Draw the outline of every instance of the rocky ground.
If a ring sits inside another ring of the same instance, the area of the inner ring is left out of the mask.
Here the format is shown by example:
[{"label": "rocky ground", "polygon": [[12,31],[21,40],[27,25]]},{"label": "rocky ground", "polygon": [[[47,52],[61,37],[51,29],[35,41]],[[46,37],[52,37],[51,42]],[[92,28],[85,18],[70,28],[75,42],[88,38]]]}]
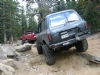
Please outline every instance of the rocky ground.
[{"label": "rocky ground", "polygon": [[[12,57],[8,58],[8,57],[3,60],[1,58],[0,62],[1,61],[3,61],[3,62],[0,63],[1,64],[8,65],[12,66],[10,67],[13,68],[15,73],[8,74],[6,75],[96,75],[100,75],[100,64],[98,63],[96,63],[92,61],[88,61],[90,60],[85,58],[77,52],[74,47],[69,50],[70,51],[65,51],[58,53],[55,55],[57,60],[55,64],[50,66],[45,63],[44,56],[42,55],[38,55],[37,50],[35,46],[35,45],[34,43],[31,47],[31,50],[28,50],[24,52],[20,52],[16,51],[14,52],[18,55],[11,58]],[[88,54],[93,56],[100,57],[100,33],[96,33],[98,34],[91,35],[91,36],[87,38],[89,46],[88,50],[85,52],[84,53],[84,54]],[[18,47],[20,47],[15,45],[17,44],[13,44],[11,45],[6,45],[8,46],[14,50]],[[13,61],[13,63],[10,62],[10,64],[7,62],[7,64],[3,63],[5,61],[4,60],[8,60]],[[100,60],[99,59],[96,59],[95,61],[99,60],[97,61],[99,62]],[[3,74],[0,75],[5,75],[7,74],[1,73]],[[12,69],[10,70],[13,71]],[[1,70],[0,72],[2,72]],[[12,59],[14,60],[11,60]]]}]

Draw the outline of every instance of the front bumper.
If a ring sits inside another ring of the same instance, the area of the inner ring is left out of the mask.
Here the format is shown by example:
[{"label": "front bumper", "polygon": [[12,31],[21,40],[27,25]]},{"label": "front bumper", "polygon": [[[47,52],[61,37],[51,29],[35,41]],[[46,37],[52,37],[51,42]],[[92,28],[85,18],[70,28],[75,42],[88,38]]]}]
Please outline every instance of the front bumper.
[{"label": "front bumper", "polygon": [[85,32],[83,33],[84,32],[76,34],[75,33],[75,38],[68,40],[63,41],[58,43],[49,45],[51,47],[49,48],[56,49],[56,47],[60,47],[58,48],[65,46],[70,45],[78,41],[80,41],[88,37],[91,33],[89,32]]}]

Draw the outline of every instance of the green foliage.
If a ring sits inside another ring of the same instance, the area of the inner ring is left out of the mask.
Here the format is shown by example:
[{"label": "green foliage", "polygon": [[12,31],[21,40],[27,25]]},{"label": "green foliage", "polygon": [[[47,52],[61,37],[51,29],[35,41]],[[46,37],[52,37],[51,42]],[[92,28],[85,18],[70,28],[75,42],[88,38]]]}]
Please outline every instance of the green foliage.
[{"label": "green foliage", "polygon": [[16,1],[14,0],[3,0],[1,1],[0,2],[0,29],[1,27],[0,32],[0,36],[1,34],[0,38],[0,42],[4,42],[11,41],[13,42],[13,38],[16,38],[14,37],[18,38],[21,33],[21,29],[22,29],[21,25],[21,21],[20,23],[22,17],[21,16],[20,12],[18,11],[20,11],[19,8],[19,2],[18,4],[17,0]]},{"label": "green foliage", "polygon": [[37,31],[37,23],[34,17],[38,12],[37,13],[38,9],[33,9],[32,6],[33,2],[34,4],[34,0],[30,1],[29,1],[27,5],[27,13],[26,11],[27,18],[27,30],[32,31]]},{"label": "green foliage", "polygon": [[27,21],[24,9],[22,6],[21,13],[21,21],[20,22],[22,30],[21,33],[22,31],[22,35],[27,29]]},{"label": "green foliage", "polygon": [[[37,24],[34,19],[34,14],[33,14],[34,12],[32,8],[31,9],[29,8],[27,13],[24,13],[27,11],[25,11],[23,6],[20,6],[17,0],[2,0],[2,1],[0,0],[0,42],[4,42],[6,43],[8,41],[12,41],[13,43],[13,39],[15,40],[20,38],[20,37],[24,32],[25,31],[30,30],[35,31],[33,30],[37,31]],[[29,1],[29,4],[34,2],[34,0],[30,0],[32,1]],[[29,11],[32,10],[32,12]]]}]

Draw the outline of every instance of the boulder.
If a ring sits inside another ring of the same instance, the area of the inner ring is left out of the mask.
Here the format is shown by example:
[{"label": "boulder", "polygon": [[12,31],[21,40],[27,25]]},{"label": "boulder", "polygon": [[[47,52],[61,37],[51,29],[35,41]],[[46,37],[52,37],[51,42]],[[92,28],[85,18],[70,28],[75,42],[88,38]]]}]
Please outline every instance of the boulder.
[{"label": "boulder", "polygon": [[1,63],[0,64],[0,70],[2,74],[0,75],[14,75],[14,71],[15,72],[13,68],[11,66],[5,65]]},{"label": "boulder", "polygon": [[0,62],[6,65],[8,65],[14,68],[14,69],[18,69],[17,65],[16,65],[14,60],[12,59],[5,59],[7,60],[3,60]]},{"label": "boulder", "polygon": [[5,47],[6,46],[1,46],[0,49],[0,53],[1,55],[0,56],[4,55],[8,57],[15,57],[16,55],[15,51],[10,47],[9,46]]},{"label": "boulder", "polygon": [[7,55],[3,54],[0,54],[0,59],[4,60],[7,59]]},{"label": "boulder", "polygon": [[22,45],[21,42],[21,40],[18,40],[16,45],[18,46]]},{"label": "boulder", "polygon": [[0,59],[5,60],[3,59],[7,59],[7,54],[5,53],[6,51],[1,45],[0,48]]},{"label": "boulder", "polygon": [[28,50],[31,50],[31,46],[33,45],[27,43],[23,45],[21,45],[15,48],[16,51],[20,52],[24,52]]},{"label": "boulder", "polygon": [[4,53],[3,52],[1,45],[0,48],[0,54]]},{"label": "boulder", "polygon": [[10,57],[15,57],[16,55],[15,51],[11,48],[9,47],[6,48],[7,56]]}]

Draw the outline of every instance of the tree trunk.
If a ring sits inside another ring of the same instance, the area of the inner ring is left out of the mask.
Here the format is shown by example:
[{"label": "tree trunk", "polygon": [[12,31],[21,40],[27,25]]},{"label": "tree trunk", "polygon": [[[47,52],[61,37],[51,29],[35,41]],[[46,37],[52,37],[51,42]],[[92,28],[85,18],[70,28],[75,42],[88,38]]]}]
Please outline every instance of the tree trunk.
[{"label": "tree trunk", "polygon": [[[3,23],[3,27],[4,39],[4,43],[8,42],[7,41],[6,34],[6,28],[5,23],[5,19],[4,17]],[[5,6],[3,2],[3,8],[4,8],[3,12],[5,15]]]},{"label": "tree trunk", "polygon": [[[10,20],[10,24],[11,28],[10,26],[11,30],[10,32],[11,34],[11,38],[10,40],[13,44],[13,33],[11,21]],[[10,19],[11,17],[11,10],[10,12]]]},{"label": "tree trunk", "polygon": [[5,21],[3,23],[3,28],[4,32],[3,30],[4,34],[4,43],[6,43],[7,42],[6,33]]}]

